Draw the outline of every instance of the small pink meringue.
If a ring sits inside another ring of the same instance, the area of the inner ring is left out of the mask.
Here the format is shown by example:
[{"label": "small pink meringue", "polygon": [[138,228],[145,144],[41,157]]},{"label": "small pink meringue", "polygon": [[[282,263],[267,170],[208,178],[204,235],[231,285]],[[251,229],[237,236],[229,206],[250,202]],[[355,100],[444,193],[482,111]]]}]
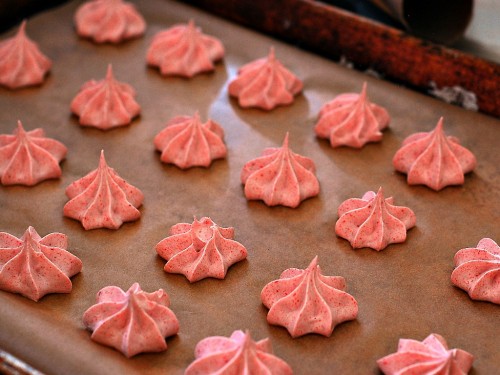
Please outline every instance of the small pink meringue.
[{"label": "small pink meringue", "polygon": [[139,105],[135,100],[136,93],[132,86],[126,83],[118,81],[114,78],[111,63],[108,67],[105,79],[97,81],[93,80],[86,82],[81,88],[79,92],[71,102],[71,110],[75,115],[79,116],[79,123],[83,126],[95,127],[104,130],[127,125],[131,123],[132,119],[139,115],[141,110]]},{"label": "small pink meringue", "polygon": [[267,110],[271,110],[280,105],[288,105],[292,103],[295,95],[299,94],[302,91],[303,85],[302,81],[286,68],[283,65],[275,56],[274,48],[271,47],[267,58],[263,58],[250,62],[239,69],[238,75],[229,85],[228,90],[230,96],[237,97],[239,105],[244,108],[255,107]]},{"label": "small pink meringue", "polygon": [[248,200],[263,200],[266,205],[270,206],[281,205],[295,208],[305,199],[318,195],[320,190],[318,181],[315,174],[315,165],[313,160],[295,153],[288,147],[288,134],[287,132],[282,147],[265,149],[261,157],[252,160],[246,163],[243,168],[241,174],[241,182],[245,185],[244,189],[245,195]]},{"label": "small pink meringue", "polygon": [[168,29],[160,32],[155,35],[147,52],[146,58],[148,65],[158,67],[162,75],[169,75],[180,76],[190,78],[200,73],[209,72],[215,70],[214,63],[222,59],[224,55],[224,48],[221,42],[215,38],[202,33],[201,29],[195,26],[194,20],[190,20],[187,25],[183,24],[175,25]]},{"label": "small pink meringue", "polygon": [[164,129],[157,134],[154,140],[155,148],[161,152],[161,162],[174,164],[181,169],[185,169],[198,166],[205,167],[209,167],[213,160],[226,157],[227,151],[224,141],[224,130],[220,125],[210,119],[202,124],[197,111],[193,117],[185,116],[178,116],[169,121]]},{"label": "small pink meringue", "polygon": [[167,349],[165,338],[177,334],[179,330],[179,323],[177,318],[169,307],[170,303],[169,296],[161,289],[151,293],[144,292],[138,283],[134,283],[126,292],[115,286],[109,286],[100,290],[97,295],[97,303],[86,310],[83,316],[83,324],[92,331],[91,339],[101,344],[112,347],[121,352],[128,357],[144,352],[161,352]]},{"label": "small pink meringue", "polygon": [[35,43],[26,36],[26,21],[23,21],[16,35],[0,43],[0,84],[9,88],[14,89],[41,84],[52,65],[50,59],[43,54]]},{"label": "small pink meringue", "polygon": [[100,161],[98,168],[85,176],[69,185],[66,189],[66,194],[70,200],[64,206],[64,215],[80,221],[86,230],[101,228],[117,229],[125,222],[138,220],[141,215],[138,209],[142,204],[144,197],[143,193],[137,188],[129,184],[116,173],[114,169],[109,167],[106,162],[103,151],[101,151]]},{"label": "small pink meringue", "polygon": [[393,205],[393,197],[385,199],[381,187],[376,194],[372,190],[365,193],[361,199],[355,198],[349,199],[345,201],[339,206],[338,211],[339,218],[335,226],[335,231],[338,236],[347,239],[353,248],[359,248],[368,247],[378,251],[382,250],[392,243],[400,243],[406,240],[407,230],[415,226],[416,222],[416,217],[413,211],[406,207]]},{"label": "small pink meringue", "polygon": [[500,247],[491,239],[487,238],[483,238],[475,248],[467,248],[460,250],[455,254],[454,261],[456,267],[452,273],[451,280],[453,284],[467,292],[471,299],[477,300],[488,301],[496,304],[500,304]]},{"label": "small pink meringue", "polygon": [[315,132],[318,137],[328,139],[332,147],[347,146],[355,148],[360,148],[369,142],[379,142],[382,138],[382,130],[388,126],[390,119],[388,112],[383,108],[370,102],[367,96],[367,85],[365,81],[360,94],[351,93],[341,94],[323,106],[320,111],[318,121],[315,126]]},{"label": "small pink meringue", "polygon": [[272,346],[268,338],[256,342],[252,339],[248,330],[245,332],[238,330],[233,332],[229,338],[221,336],[216,336],[208,337],[202,340],[196,345],[195,352],[195,361],[191,363],[183,375],[227,374],[236,375],[291,375],[293,372],[290,366],[281,359],[273,355]]},{"label": "small pink meringue", "polygon": [[143,35],[145,31],[146,24],[144,19],[132,3],[127,2],[120,0],[91,0],[83,4],[77,9],[74,19],[77,34],[82,37],[89,38],[98,43],[103,43],[108,42],[113,43],[117,43]]},{"label": "small pink meringue", "polygon": [[317,333],[329,337],[332,333],[335,326],[345,321],[356,319],[358,311],[358,306],[354,297],[345,292],[346,286],[345,279],[340,276],[323,276],[319,264],[317,255],[305,270],[293,268],[283,271],[279,279],[268,283],[261,292],[261,299],[264,305],[270,309],[267,316],[268,323],[285,327],[293,338],[310,333]]},{"label": "small pink meringue", "polygon": [[165,238],[156,245],[156,251],[160,256],[168,261],[163,269],[167,272],[183,274],[191,283],[209,277],[224,279],[230,266],[246,258],[247,250],[243,245],[233,240],[234,234],[234,228],[221,228],[208,217],[204,217],[200,220],[194,219],[193,223],[180,223],[173,226],[170,230],[170,236]]},{"label": "small pink meringue", "polygon": [[405,374],[424,375],[466,375],[472,367],[473,357],[470,353],[460,349],[455,349],[449,350],[446,342],[444,338],[437,334],[431,334],[421,342],[409,339],[400,339],[397,352],[377,360],[377,363],[381,371],[386,375],[401,375]]},{"label": "small pink meringue", "polygon": [[22,184],[23,185],[32,186],[47,179],[59,178],[62,173],[59,164],[65,157],[68,149],[60,142],[46,137],[43,129],[39,128],[26,132],[23,127],[21,121],[18,121],[18,125],[16,130],[14,130],[13,135],[0,134],[0,182],[4,185]]},{"label": "small pink meringue", "polygon": [[443,130],[443,118],[441,117],[435,129],[430,132],[415,133],[404,140],[402,146],[395,154],[393,160],[393,165],[397,171],[407,174],[407,181],[409,185],[415,185],[422,184],[427,186],[434,190],[438,191],[447,186],[452,185],[460,185],[464,183],[464,174],[471,172],[476,167],[476,158],[469,150],[459,144],[458,138],[446,136]]},{"label": "small pink meringue", "polygon": [[35,301],[50,293],[70,293],[72,289],[72,283],[70,278],[82,270],[82,264],[81,260],[67,251],[68,241],[67,236],[61,233],[52,233],[42,238],[31,225],[20,239],[5,232],[0,232],[0,290],[17,293]]}]

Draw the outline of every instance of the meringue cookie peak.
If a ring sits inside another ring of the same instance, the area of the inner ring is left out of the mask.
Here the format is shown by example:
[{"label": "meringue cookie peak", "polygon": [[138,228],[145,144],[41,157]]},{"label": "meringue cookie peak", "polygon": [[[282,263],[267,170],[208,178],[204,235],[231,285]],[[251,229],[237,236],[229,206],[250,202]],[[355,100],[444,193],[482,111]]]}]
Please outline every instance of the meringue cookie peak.
[{"label": "meringue cookie peak", "polygon": [[104,42],[117,43],[143,35],[145,31],[146,24],[144,19],[132,3],[127,2],[120,0],[92,0],[83,4],[77,9],[74,19],[77,34],[82,37],[89,38],[98,43],[106,43]]},{"label": "meringue cookie peak", "polygon": [[221,228],[208,217],[204,217],[200,220],[194,219],[193,223],[180,223],[173,226],[170,230],[170,236],[165,238],[156,245],[157,254],[167,260],[164,270],[170,273],[181,273],[192,283],[208,277],[224,279],[230,266],[246,258],[247,250],[243,245],[233,240],[234,234],[234,228]]},{"label": "meringue cookie peak", "polygon": [[455,255],[454,260],[456,267],[452,273],[451,280],[453,284],[467,292],[472,300],[477,300],[488,301],[496,304],[500,304],[500,248],[495,241],[489,238],[483,238],[475,248],[467,248],[459,250]]},{"label": "meringue cookie peak", "polygon": [[332,333],[335,326],[345,321],[352,320],[357,317],[358,307],[356,300],[349,294],[345,292],[346,286],[344,278],[339,276],[323,276],[319,264],[317,255],[305,270],[293,268],[285,270],[278,279],[267,284],[261,292],[261,299],[263,303],[269,310],[267,320],[270,324],[284,326],[294,338],[310,333],[317,333],[329,337]]},{"label": "meringue cookie peak", "polygon": [[67,251],[68,241],[67,236],[61,233],[52,233],[42,238],[31,225],[25,232],[23,236],[19,239],[5,232],[0,232],[0,290],[21,294],[30,299],[37,301],[45,295],[51,293],[71,293],[72,285],[70,278],[80,272],[82,268],[81,260]]},{"label": "meringue cookie peak", "polygon": [[295,95],[301,92],[303,87],[302,81],[286,68],[283,65],[275,56],[274,48],[271,47],[267,58],[262,58],[249,63],[240,68],[237,76],[229,85],[228,90],[230,96],[237,97],[239,105],[244,108],[255,107],[267,110],[271,110],[280,105],[288,105],[292,103]]},{"label": "meringue cookie peak", "polygon": [[215,68],[214,63],[222,59],[224,55],[224,48],[221,42],[216,38],[203,34],[200,28],[196,27],[194,21],[190,20],[188,24],[179,24],[160,32],[155,35],[147,52],[146,58],[148,65],[158,67],[162,75],[172,75],[190,78],[198,74],[213,71]]},{"label": "meringue cookie peak", "polygon": [[16,35],[0,43],[0,84],[9,88],[14,89],[41,84],[52,65],[50,59],[43,54],[35,43],[26,36],[26,21],[23,21]]},{"label": "meringue cookie peak", "polygon": [[273,355],[272,346],[268,338],[256,342],[252,339],[248,330],[245,332],[238,330],[233,332],[229,338],[220,336],[208,337],[202,340],[196,345],[195,352],[195,361],[191,363],[185,371],[185,375],[217,374],[250,375],[291,375],[293,372],[290,366],[281,359]]},{"label": "meringue cookie peak", "polygon": [[356,148],[360,148],[369,142],[379,142],[382,138],[382,130],[388,126],[390,119],[388,112],[383,108],[370,102],[367,96],[367,85],[365,81],[360,95],[352,93],[339,95],[321,108],[318,121],[315,126],[315,132],[318,137],[328,139],[332,147],[347,146]]},{"label": "meringue cookie peak", "polygon": [[170,303],[169,296],[161,289],[151,293],[144,292],[138,283],[134,283],[126,292],[115,286],[109,286],[100,290],[97,295],[97,303],[86,310],[83,316],[83,324],[92,331],[91,339],[101,344],[112,347],[121,352],[128,357],[144,352],[159,352],[167,349],[165,338],[177,334],[179,330],[179,323],[177,318],[169,307]]},{"label": "meringue cookie peak", "polygon": [[288,142],[289,136],[287,132],[281,148],[269,148],[264,151],[262,156],[246,163],[243,168],[241,174],[241,182],[245,185],[244,189],[245,195],[248,200],[263,200],[266,205],[270,206],[281,205],[295,208],[304,200],[319,194],[319,183],[315,174],[315,165],[312,159],[294,153],[289,147]]},{"label": "meringue cookie peak", "polygon": [[79,123],[84,126],[95,127],[104,130],[127,125],[131,123],[132,119],[140,114],[140,106],[135,100],[136,93],[131,85],[115,80],[111,64],[108,64],[107,73],[105,79],[97,81],[93,80],[86,82],[82,87],[71,103],[71,110],[75,115],[79,116]]},{"label": "meringue cookie peak", "polygon": [[377,360],[377,363],[381,371],[386,375],[418,374],[421,375],[464,375],[468,373],[472,366],[474,357],[469,353],[460,349],[455,349],[449,350],[446,342],[444,338],[437,334],[431,334],[421,342],[416,340],[406,339],[400,339],[397,352]]},{"label": "meringue cookie peak", "polygon": [[406,240],[407,230],[415,226],[416,222],[416,217],[413,211],[406,207],[393,205],[393,197],[384,199],[383,189],[380,187],[376,194],[372,191],[365,193],[361,199],[354,198],[346,200],[339,206],[338,211],[339,218],[335,226],[335,232],[338,236],[347,239],[353,248],[358,248],[369,247],[378,251],[382,250],[392,243],[400,243]]},{"label": "meringue cookie peak", "polygon": [[476,162],[475,156],[467,149],[459,144],[458,138],[446,136],[443,130],[443,118],[441,117],[435,129],[430,132],[415,133],[404,140],[402,146],[396,153],[393,159],[393,165],[397,171],[407,174],[407,181],[409,185],[423,184],[434,190],[438,191],[447,186],[452,185],[460,185],[464,183],[464,174],[470,172],[475,168]]},{"label": "meringue cookie peak", "polygon": [[224,141],[224,130],[220,125],[209,119],[206,123],[201,123],[198,112],[196,112],[193,117],[185,116],[178,116],[169,121],[164,129],[157,134],[154,140],[155,148],[161,152],[161,162],[174,164],[181,169],[185,169],[198,166],[205,167],[209,167],[213,160],[226,157],[227,151]]},{"label": "meringue cookie peak", "polygon": [[85,176],[69,185],[66,189],[66,194],[70,200],[64,205],[64,215],[80,221],[86,230],[98,228],[118,229],[125,222],[138,220],[141,215],[138,209],[141,205],[144,198],[143,193],[135,187],[129,184],[123,179],[111,168],[107,164],[102,150],[98,168]]},{"label": "meringue cookie peak", "polygon": [[53,139],[45,137],[44,130],[39,128],[26,132],[23,127],[21,121],[18,121],[17,129],[12,133],[14,135],[0,134],[0,182],[4,185],[22,184],[23,185],[32,186],[47,179],[59,178],[62,172],[59,164],[65,157],[68,149],[61,143]]}]

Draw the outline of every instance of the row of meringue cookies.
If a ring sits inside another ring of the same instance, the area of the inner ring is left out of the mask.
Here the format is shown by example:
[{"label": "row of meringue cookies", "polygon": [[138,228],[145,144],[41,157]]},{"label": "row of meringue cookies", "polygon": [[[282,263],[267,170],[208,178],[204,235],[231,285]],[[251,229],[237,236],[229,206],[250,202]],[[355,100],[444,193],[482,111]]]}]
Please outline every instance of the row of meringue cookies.
[{"label": "row of meringue cookies", "polygon": [[[472,171],[477,163],[474,155],[459,143],[458,139],[444,134],[442,117],[433,131],[426,133],[417,133],[404,140],[403,145],[393,159],[395,170],[407,174],[408,184],[423,184],[435,190],[440,190],[446,186],[464,184],[464,174]],[[382,140],[382,130],[388,126],[390,118],[385,109],[368,101],[366,82],[360,94],[353,93],[341,94],[322,107],[314,129],[317,137],[328,139],[332,147],[346,146],[360,148],[369,142],[376,142]],[[213,62],[223,57],[224,50],[220,41],[202,34],[192,21],[187,25],[177,25],[159,33],[155,36],[148,52],[148,64],[158,66],[162,74],[188,77],[214,69]],[[283,66],[275,57],[272,47],[269,56],[244,65],[229,86],[229,95],[236,96],[241,107],[255,107],[269,111],[279,105],[291,104],[295,95],[302,91],[302,82]],[[103,80],[86,82],[71,103],[71,111],[79,117],[80,124],[105,130],[129,124],[140,112],[140,106],[135,100],[135,90],[126,83],[117,81],[113,76],[112,67],[108,65],[108,72]],[[24,21],[16,36],[0,44],[0,82],[11,89],[39,83],[52,63],[40,53],[36,45],[26,37]],[[212,160],[226,156],[222,128],[210,120],[206,124],[199,144],[204,146],[201,152],[192,147],[183,155],[179,155],[179,147],[171,146],[180,142],[189,143],[194,130],[185,131],[185,127],[174,127],[166,132],[168,141],[155,139],[155,143],[162,153],[162,161],[175,164],[181,168],[188,168],[192,166],[209,166]],[[269,205],[281,204],[292,207],[298,206],[295,198],[293,203],[276,201],[260,196]],[[320,187],[312,186],[309,191],[299,197],[299,201],[318,194]],[[187,161],[189,151],[203,160]],[[307,161],[305,168],[314,173],[314,163]],[[166,127],[180,122],[180,118],[173,118]],[[21,69],[12,71],[12,65]],[[86,3],[82,7],[92,4]]]},{"label": "row of meringue cookies", "polygon": [[[167,349],[166,338],[179,333],[179,322],[174,312],[170,309],[170,299],[162,289],[149,293],[143,291],[136,282],[126,292],[115,286],[106,287],[97,292],[96,303],[83,313],[83,323],[92,333],[91,338],[98,343],[112,347],[129,357],[144,352],[160,352]],[[291,268],[284,271],[279,279],[269,282],[261,291],[261,302],[269,309],[267,320],[270,324],[284,326],[293,338],[314,332],[329,337],[336,325],[357,318],[358,306],[355,298],[345,292],[346,282],[341,276],[323,276],[316,256],[306,269]],[[29,227],[20,239],[6,233],[0,233],[0,288],[10,292],[19,293],[36,301],[49,293],[70,293],[72,288],[70,278],[82,270],[82,262],[68,251],[68,238],[62,233],[53,233],[41,238],[33,227]],[[230,265],[246,257],[246,248],[233,240],[235,228],[222,228],[206,217],[191,223],[180,223],[173,226],[168,237],[157,244],[156,249],[159,255],[170,259],[164,269],[170,268],[169,262],[175,263],[168,272],[182,273],[192,282],[201,279],[199,271],[206,268],[208,258],[219,258],[222,270],[211,267],[215,273],[203,276],[223,278]],[[284,361],[272,355],[270,343],[267,339],[258,343],[252,340],[249,332],[235,331],[230,338],[218,337],[204,338],[195,348],[195,360],[186,370],[186,374],[207,373],[245,368],[253,374],[265,373],[269,370],[291,375],[292,370]],[[432,334],[422,342],[403,339],[399,342],[398,351],[377,361],[380,368],[385,374],[397,374],[406,369],[438,369],[444,366],[464,375],[472,366],[473,356],[459,349],[449,350],[445,341],[440,335]],[[467,259],[472,252],[480,252],[500,256],[500,249],[491,239],[482,239],[477,248],[463,249],[456,254],[456,260],[463,263],[453,272],[452,279],[457,278],[456,273],[467,274],[471,272]],[[182,265],[187,261],[194,265],[190,270]],[[467,281],[465,287],[479,283]]]}]

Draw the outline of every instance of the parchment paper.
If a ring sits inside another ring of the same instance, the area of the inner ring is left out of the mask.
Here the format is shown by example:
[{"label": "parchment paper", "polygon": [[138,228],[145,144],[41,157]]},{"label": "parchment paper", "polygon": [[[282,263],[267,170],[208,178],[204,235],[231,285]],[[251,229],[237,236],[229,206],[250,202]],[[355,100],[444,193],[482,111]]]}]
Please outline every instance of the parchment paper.
[{"label": "parchment paper", "polygon": [[[0,88],[0,133],[11,133],[19,118],[27,130],[42,126],[48,135],[63,142],[69,150],[61,179],[43,182],[34,187],[0,187],[0,230],[20,237],[30,224],[43,236],[54,231],[69,235],[69,250],[84,261],[83,272],[73,278],[73,293],[49,295],[37,303],[18,295],[0,292],[0,347],[48,374],[181,374],[193,359],[196,342],[210,335],[228,336],[236,329],[249,329],[254,339],[271,338],[275,354],[289,363],[297,374],[378,374],[376,359],[396,351],[399,337],[421,340],[431,333],[443,335],[451,348],[462,348],[476,356],[472,374],[496,374],[500,365],[500,305],[474,301],[450,283],[454,254],[461,248],[475,246],[483,236],[499,240],[500,185],[498,144],[500,124],[496,119],[454,107],[366,75],[172,1],[149,0],[136,3],[149,24],[145,37],[119,45],[96,45],[75,35],[71,18],[79,2],[73,2],[28,21],[27,32],[54,62],[52,72],[42,87],[13,91]],[[92,342],[81,321],[83,312],[94,303],[98,290],[112,284],[127,290],[134,281],[150,292],[162,288],[171,296],[171,307],[182,325],[177,336],[167,339],[168,351],[158,354],[144,354],[128,359],[113,349]],[[330,339],[314,334],[293,340],[283,327],[268,326],[259,293],[266,283],[278,278],[284,268],[305,268],[316,254],[325,275],[341,275],[347,280],[347,290],[359,303],[359,318],[336,327]],[[193,215],[209,216],[221,226],[234,226],[237,240],[248,248],[248,259],[231,267],[225,280],[206,279],[191,285],[182,275],[166,274],[154,247],[175,223],[192,221]],[[67,200],[64,191],[69,184],[97,167],[100,149],[104,149],[108,163],[123,177],[146,194],[141,219],[116,230],[84,230],[79,222],[63,217],[62,210]],[[478,166],[461,187],[449,187],[437,193],[425,187],[409,187],[404,176],[393,171],[391,159],[405,137],[414,132],[432,130],[441,115],[445,117],[445,132],[456,137],[477,156]],[[299,208],[269,207],[260,202],[246,202],[240,180],[241,167],[268,147],[280,146],[287,131],[292,150],[315,160],[322,193],[302,203]],[[339,203],[380,187],[400,205],[408,206],[417,214],[417,226],[409,231],[407,241],[378,252],[368,249],[352,250],[348,242],[335,236],[334,229]],[[227,55],[215,72],[190,79],[160,77],[159,72],[145,66],[145,53],[154,33],[191,18],[207,33],[223,40]],[[390,127],[384,134],[383,141],[357,150],[346,148],[334,149],[314,135],[313,128],[320,107],[339,93],[360,91],[364,81],[368,82],[370,100],[386,107],[392,116]],[[209,169],[195,168],[185,171],[161,163],[152,138],[176,115],[191,115],[196,112],[221,124],[226,132],[227,159],[216,161]],[[277,57],[304,81],[305,88],[292,105],[268,112],[242,109],[227,95],[227,85],[241,65],[266,55],[270,46],[275,45]],[[116,78],[134,86],[143,112],[130,126],[106,132],[81,127],[70,113],[69,104],[85,80],[104,78],[107,64],[112,62]]]}]

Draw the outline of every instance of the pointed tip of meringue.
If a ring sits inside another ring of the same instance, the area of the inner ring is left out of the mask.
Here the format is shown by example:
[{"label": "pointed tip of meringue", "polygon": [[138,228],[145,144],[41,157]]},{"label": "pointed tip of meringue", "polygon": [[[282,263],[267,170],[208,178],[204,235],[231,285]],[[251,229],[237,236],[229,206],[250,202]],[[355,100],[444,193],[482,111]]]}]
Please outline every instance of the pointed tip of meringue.
[{"label": "pointed tip of meringue", "polygon": [[439,119],[435,128],[435,130],[437,130],[441,132],[443,132],[444,122],[444,118],[442,115]]},{"label": "pointed tip of meringue", "polygon": [[315,269],[318,265],[318,255],[316,255],[312,260],[308,267],[306,268],[310,270],[311,270]]},{"label": "pointed tip of meringue", "polygon": [[105,160],[104,150],[102,149],[100,154],[99,167],[103,167],[107,165],[106,158]]},{"label": "pointed tip of meringue", "polygon": [[188,23],[188,27],[192,29],[194,29],[196,25],[195,26],[195,22],[193,18],[189,19]]},{"label": "pointed tip of meringue", "polygon": [[20,119],[19,121],[18,119],[17,124],[17,132],[18,134],[22,134],[25,133],[25,130]]},{"label": "pointed tip of meringue", "polygon": [[112,80],[114,76],[113,74],[113,70],[112,65],[110,62],[107,67],[106,75],[106,79],[108,80]]},{"label": "pointed tip of meringue", "polygon": [[24,240],[30,239],[34,237],[36,237],[37,233],[34,227],[30,225],[26,230],[23,237],[26,239]]},{"label": "pointed tip of meringue", "polygon": [[134,294],[138,292],[139,291],[141,291],[141,288],[138,282],[134,282],[130,287],[128,290],[128,292],[132,292],[132,294]]},{"label": "pointed tip of meringue", "polygon": [[383,200],[384,198],[384,192],[382,186],[380,186],[376,194],[376,198],[379,198]]},{"label": "pointed tip of meringue", "polygon": [[26,233],[30,235],[35,232],[36,234],[36,231],[34,227],[30,225],[30,227],[29,225],[25,232]]},{"label": "pointed tip of meringue", "polygon": [[27,21],[25,18],[21,23],[17,34],[20,35],[20,34],[24,35],[26,32],[26,27]]},{"label": "pointed tip of meringue", "polygon": [[284,148],[288,149],[289,147],[289,132],[286,132],[286,134],[282,144],[282,148]]},{"label": "pointed tip of meringue", "polygon": [[243,346],[244,348],[248,348],[252,343],[252,337],[249,329],[245,329],[244,333],[244,337]]},{"label": "pointed tip of meringue", "polygon": [[275,60],[275,50],[274,46],[271,46],[269,50],[268,57],[268,61],[270,62],[274,62]]},{"label": "pointed tip of meringue", "polygon": [[366,80],[363,84],[362,89],[360,93],[360,99],[361,99],[365,100],[367,96],[367,83]]}]

